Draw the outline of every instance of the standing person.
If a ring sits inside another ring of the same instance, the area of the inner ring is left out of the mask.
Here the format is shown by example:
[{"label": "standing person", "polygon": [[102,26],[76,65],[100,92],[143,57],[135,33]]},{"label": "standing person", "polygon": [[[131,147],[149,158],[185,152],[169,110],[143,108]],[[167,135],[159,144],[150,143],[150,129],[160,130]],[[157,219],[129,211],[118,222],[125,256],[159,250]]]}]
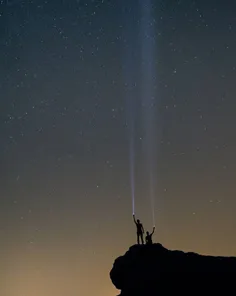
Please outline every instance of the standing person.
[{"label": "standing person", "polygon": [[146,244],[149,245],[153,243],[152,240],[152,236],[155,230],[155,226],[154,225],[152,233],[149,233],[147,230],[146,235],[145,241],[146,239]]},{"label": "standing person", "polygon": [[137,243],[140,244],[140,237],[141,239],[142,244],[144,244],[143,236],[144,230],[143,225],[141,224],[139,219],[138,218],[136,222],[135,215],[133,214],[134,223],[136,224],[137,230]]}]

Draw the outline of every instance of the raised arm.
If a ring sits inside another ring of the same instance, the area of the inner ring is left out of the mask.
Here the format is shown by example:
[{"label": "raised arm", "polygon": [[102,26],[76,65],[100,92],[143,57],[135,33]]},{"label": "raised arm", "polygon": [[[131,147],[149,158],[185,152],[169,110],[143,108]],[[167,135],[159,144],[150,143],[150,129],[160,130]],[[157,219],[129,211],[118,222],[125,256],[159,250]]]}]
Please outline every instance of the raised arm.
[{"label": "raised arm", "polygon": [[137,224],[134,213],[133,215],[133,219],[135,224]]},{"label": "raised arm", "polygon": [[155,230],[155,226],[154,225],[153,230],[151,234],[152,236]]}]

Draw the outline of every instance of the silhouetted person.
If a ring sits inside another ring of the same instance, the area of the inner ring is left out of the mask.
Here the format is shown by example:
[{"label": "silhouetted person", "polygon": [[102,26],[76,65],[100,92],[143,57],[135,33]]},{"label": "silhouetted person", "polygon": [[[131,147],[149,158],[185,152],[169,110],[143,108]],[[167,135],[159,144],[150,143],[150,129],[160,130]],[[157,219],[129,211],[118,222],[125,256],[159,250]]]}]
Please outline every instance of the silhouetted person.
[{"label": "silhouetted person", "polygon": [[143,225],[141,224],[139,219],[138,218],[136,222],[135,216],[133,213],[133,218],[137,228],[137,243],[140,244],[140,237],[141,239],[142,244],[144,244],[143,236],[144,230]]},{"label": "silhouetted person", "polygon": [[148,230],[146,233],[146,236],[145,241],[146,239],[146,244],[149,245],[153,243],[152,240],[152,236],[155,230],[155,226],[154,225],[152,233],[149,234]]}]

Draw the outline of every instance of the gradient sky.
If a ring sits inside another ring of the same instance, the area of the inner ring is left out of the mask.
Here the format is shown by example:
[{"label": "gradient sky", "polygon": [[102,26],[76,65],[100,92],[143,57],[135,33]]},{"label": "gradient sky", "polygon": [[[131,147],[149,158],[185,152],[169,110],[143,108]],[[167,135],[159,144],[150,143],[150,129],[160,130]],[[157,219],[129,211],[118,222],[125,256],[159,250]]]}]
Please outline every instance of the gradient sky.
[{"label": "gradient sky", "polygon": [[[0,2],[0,229],[0,294],[4,296],[108,296],[117,294],[109,278],[109,273],[115,258],[123,254],[136,240],[135,227],[132,220],[132,210],[130,170],[130,139],[133,139],[133,154],[136,213],[143,223],[145,229],[150,230],[153,224],[149,181],[149,174],[152,169],[156,231],[153,239],[168,248],[214,255],[236,255],[235,214],[236,209],[235,164],[236,139],[235,135],[236,121],[236,3],[232,0],[221,1],[191,0],[176,1],[94,0],[89,1],[77,0],[26,0],[4,1]],[[150,15],[144,13],[149,7]]]}]

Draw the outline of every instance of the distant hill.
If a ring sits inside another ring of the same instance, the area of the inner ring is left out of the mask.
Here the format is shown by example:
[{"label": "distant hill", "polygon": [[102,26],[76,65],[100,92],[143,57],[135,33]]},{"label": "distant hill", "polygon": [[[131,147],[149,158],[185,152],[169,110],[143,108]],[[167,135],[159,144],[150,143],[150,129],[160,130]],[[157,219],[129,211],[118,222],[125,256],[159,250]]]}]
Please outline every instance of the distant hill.
[{"label": "distant hill", "polygon": [[160,244],[154,244],[152,245],[134,245],[122,256],[117,258],[110,273],[110,277],[115,287],[121,291],[121,296],[147,296],[170,295],[204,295],[209,296],[216,295],[234,295],[236,288],[236,257],[222,257],[206,256],[193,253],[185,253],[181,251],[174,251],[166,249]]}]

